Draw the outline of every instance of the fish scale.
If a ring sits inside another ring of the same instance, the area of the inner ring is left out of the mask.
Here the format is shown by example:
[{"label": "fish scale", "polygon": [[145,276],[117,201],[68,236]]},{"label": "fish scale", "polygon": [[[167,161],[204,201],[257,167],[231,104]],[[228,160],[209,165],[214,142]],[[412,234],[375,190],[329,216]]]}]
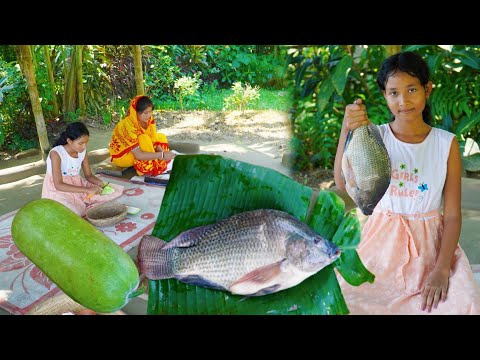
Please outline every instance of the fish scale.
[{"label": "fish scale", "polygon": [[301,221],[286,212],[268,209],[260,209],[237,214],[213,224],[199,227],[185,231],[168,243],[149,235],[144,236],[139,244],[138,261],[142,272],[150,279],[164,279],[173,277],[190,284],[231,291],[232,293],[250,295],[262,295],[294,286],[331,263],[341,254],[337,246],[321,236]]},{"label": "fish scale", "polygon": [[[244,274],[254,269],[280,261],[284,258],[284,251],[286,236],[282,233],[271,229],[281,229],[282,220],[273,220],[268,217],[261,217],[248,214],[234,222],[214,224],[211,230],[201,238],[197,246],[189,248],[178,248],[178,265],[176,273],[180,275],[192,273],[192,269],[202,269],[202,274],[207,275],[214,283],[232,283],[238,278],[238,274]],[[228,262],[230,271],[226,273],[223,269]],[[218,239],[222,239],[222,246],[219,246]],[[268,240],[273,238],[277,239],[273,242]]]}]

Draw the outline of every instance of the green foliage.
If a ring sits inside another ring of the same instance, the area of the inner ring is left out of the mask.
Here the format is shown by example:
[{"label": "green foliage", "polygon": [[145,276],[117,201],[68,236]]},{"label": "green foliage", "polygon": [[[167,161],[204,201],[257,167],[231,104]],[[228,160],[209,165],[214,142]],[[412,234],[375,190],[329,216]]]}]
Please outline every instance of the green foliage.
[{"label": "green foliage", "polygon": [[267,109],[276,110],[290,112],[293,106],[293,91],[290,87],[282,90],[278,90],[260,89],[260,98],[254,103],[250,105],[251,109],[260,110],[269,110]]},{"label": "green foliage", "polygon": [[[220,111],[224,110],[224,99],[232,94],[232,90],[228,89],[217,89],[211,84],[203,84],[195,97],[190,97],[184,105],[185,110],[201,110]],[[290,111],[292,107],[292,93],[291,89],[277,90],[260,89],[260,98],[249,105],[249,110],[267,110]],[[174,99],[170,99],[159,101],[154,98],[153,100],[156,110],[181,110],[178,101]]]},{"label": "green foliage", "polygon": [[384,116],[386,105],[377,103],[375,99],[377,94],[371,91],[375,86],[375,75],[381,61],[383,53],[371,47],[365,47],[352,48],[348,46],[338,46],[333,45],[317,47],[292,47],[289,51],[287,60],[289,69],[288,77],[294,88],[293,105],[294,113],[293,134],[291,142],[291,146],[294,153],[294,168],[300,170],[317,167],[332,168],[342,122],[344,107],[356,97],[368,97],[367,104],[372,111],[371,120],[376,123],[381,123],[385,122]]},{"label": "green foliage", "polygon": [[[83,51],[83,84],[86,108],[87,115],[96,116],[100,113],[104,119],[104,113],[113,111],[115,104],[115,97],[124,95],[126,90],[120,90],[122,95],[115,95],[118,88],[117,81],[124,82],[126,88],[130,89],[132,80],[126,75],[129,71],[128,65],[123,68],[116,65],[109,51],[114,51],[119,55],[128,55],[128,49],[125,47],[118,49],[111,49],[106,46],[86,46]],[[120,79],[122,72],[125,77],[121,80]],[[115,77],[111,77],[115,72]]]},{"label": "green foliage", "polygon": [[145,62],[144,78],[145,90],[151,97],[162,101],[174,99],[173,94],[174,81],[182,75],[179,67],[175,60],[175,56],[169,52],[175,49],[173,45],[171,50],[168,46],[146,46],[142,48],[142,56]]},{"label": "green foliage", "polygon": [[3,101],[4,95],[4,93],[6,93],[14,87],[13,85],[7,85],[6,83],[8,79],[7,75],[2,78],[0,78],[0,105]]},{"label": "green foliage", "polygon": [[34,139],[28,140],[30,139],[26,139],[19,134],[14,132],[10,139],[9,144],[5,147],[9,150],[16,151],[23,151],[29,149],[38,147],[38,140]]},{"label": "green foliage", "polygon": [[475,172],[480,172],[480,153],[476,153],[474,154],[462,157],[462,161],[464,169],[468,171]]},{"label": "green foliage", "polygon": [[16,61],[16,56],[14,48],[14,45],[0,45],[0,61],[3,61],[7,62],[7,63]]},{"label": "green foliage", "polygon": [[73,112],[69,112],[65,113],[65,118],[66,122],[75,122],[79,121],[81,115],[81,111],[82,110],[78,109],[77,110]]},{"label": "green foliage", "polygon": [[[203,71],[207,79],[213,78],[218,80],[221,87],[229,87],[235,82],[247,82],[253,85],[264,87],[280,89],[286,86],[284,78],[285,69],[286,47],[270,45],[271,46],[239,45],[208,45],[206,49],[207,60],[209,64],[213,65]],[[275,58],[275,51],[278,51],[278,56]]]},{"label": "green foliage", "polygon": [[[374,124],[382,124],[391,121],[391,114],[376,81],[377,72],[381,64],[386,57],[385,47],[381,45],[366,46],[362,45],[290,47],[288,54],[288,78],[294,87],[294,132],[292,143],[295,155],[294,167],[298,170],[316,167],[333,168],[334,158],[339,137],[345,106],[360,96],[366,105],[369,118]],[[429,100],[432,110],[433,120],[432,125],[454,132],[462,145],[467,137],[480,141],[480,112],[478,99],[480,95],[479,79],[480,61],[480,47],[458,45],[448,46],[426,45],[403,46],[402,51],[415,51],[423,57],[429,66],[434,89]]]},{"label": "green foliage", "polygon": [[103,110],[102,113],[101,112],[103,122],[105,125],[109,125],[110,124],[112,119],[112,115],[111,112]]},{"label": "green foliage", "polygon": [[2,128],[3,119],[1,115],[0,116],[0,148],[5,142],[5,136],[4,132]]},{"label": "green foliage", "polygon": [[432,95],[429,100],[432,108],[433,118],[433,125],[455,133],[460,141],[464,141],[469,137],[480,141],[480,109],[478,101],[480,90],[478,85],[480,78],[479,74],[480,66],[480,46],[454,45],[450,47],[429,45],[405,46],[404,51],[413,49],[423,56],[429,65],[431,72],[431,79],[434,85]]},{"label": "green foliage", "polygon": [[241,82],[236,82],[232,85],[233,95],[228,96],[224,99],[225,109],[233,109],[242,111],[246,109],[249,104],[260,98],[259,86],[252,87],[250,84],[246,83],[244,88]]},{"label": "green foliage", "polygon": [[0,59],[0,91],[1,95],[0,106],[0,148],[12,150],[23,150],[31,143],[37,142],[36,129],[33,117],[29,97],[26,88],[26,83],[20,72],[20,68],[16,62],[6,62]]}]

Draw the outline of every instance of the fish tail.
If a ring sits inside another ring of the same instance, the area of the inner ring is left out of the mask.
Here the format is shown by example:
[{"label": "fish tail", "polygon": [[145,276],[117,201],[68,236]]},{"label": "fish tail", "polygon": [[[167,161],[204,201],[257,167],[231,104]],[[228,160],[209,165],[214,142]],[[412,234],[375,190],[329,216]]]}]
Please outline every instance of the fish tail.
[{"label": "fish tail", "polygon": [[150,235],[144,235],[140,241],[139,245],[137,258],[140,270],[140,273],[144,274],[146,277],[152,280],[165,279],[174,277],[174,269],[173,252],[171,248],[165,249],[164,248],[168,243],[160,239]]}]

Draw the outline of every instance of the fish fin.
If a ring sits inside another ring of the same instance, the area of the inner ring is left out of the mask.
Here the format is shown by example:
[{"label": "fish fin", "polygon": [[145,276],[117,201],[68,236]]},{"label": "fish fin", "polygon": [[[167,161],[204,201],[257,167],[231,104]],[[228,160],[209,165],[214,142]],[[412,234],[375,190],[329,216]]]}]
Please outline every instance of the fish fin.
[{"label": "fish fin", "polygon": [[275,292],[280,288],[281,284],[276,284],[262,289],[251,295],[249,296],[258,296],[267,295]]},{"label": "fish fin", "polygon": [[281,275],[282,271],[282,265],[286,259],[280,261],[266,266],[261,267],[250,272],[243,276],[232,284],[229,289],[230,293],[236,294],[256,296],[255,294],[262,290],[262,289],[266,289],[265,285],[269,285],[267,288],[271,287],[270,284],[277,278]]},{"label": "fish fin", "polygon": [[238,301],[242,301],[246,300],[251,297],[258,296],[267,295],[273,293],[274,293],[278,290],[281,285],[282,284],[276,284],[262,289],[253,294],[252,294],[245,296],[241,299]]},{"label": "fish fin", "polygon": [[352,138],[353,132],[354,131],[350,130],[349,131],[347,134],[346,141],[345,139],[344,151],[344,153],[347,148]]},{"label": "fish fin", "polygon": [[137,259],[141,273],[145,275],[148,278],[153,280],[170,278],[174,276],[173,271],[173,264],[171,251],[164,250],[168,243],[156,237],[149,235],[144,235],[141,239],[139,245]]},{"label": "fish fin", "polygon": [[223,290],[223,291],[227,290],[226,288],[216,283],[206,279],[201,276],[197,275],[178,276],[177,274],[176,279],[185,283],[197,286],[205,287],[210,288],[217,290]]},{"label": "fish fin", "polygon": [[342,175],[344,179],[345,184],[350,188],[355,189],[357,189],[357,182],[355,176],[355,172],[354,172],[349,160],[348,156],[344,156],[342,160]]}]

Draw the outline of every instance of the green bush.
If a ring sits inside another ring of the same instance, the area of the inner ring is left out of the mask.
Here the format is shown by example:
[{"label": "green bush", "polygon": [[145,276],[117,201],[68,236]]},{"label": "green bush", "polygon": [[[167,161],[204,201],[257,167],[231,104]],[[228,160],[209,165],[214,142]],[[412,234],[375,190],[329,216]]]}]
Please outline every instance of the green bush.
[{"label": "green bush", "polygon": [[174,84],[175,94],[178,101],[182,110],[184,109],[183,103],[183,99],[188,96],[193,96],[197,91],[202,81],[199,79],[200,73],[196,73],[193,77],[188,76],[184,76],[176,80]]},{"label": "green bush", "polygon": [[241,82],[235,82],[232,86],[233,94],[225,98],[224,101],[225,106],[224,107],[225,110],[231,109],[238,110],[242,111],[246,109],[249,104],[256,100],[260,97],[259,86],[252,87],[250,84],[246,83],[244,88]]}]

